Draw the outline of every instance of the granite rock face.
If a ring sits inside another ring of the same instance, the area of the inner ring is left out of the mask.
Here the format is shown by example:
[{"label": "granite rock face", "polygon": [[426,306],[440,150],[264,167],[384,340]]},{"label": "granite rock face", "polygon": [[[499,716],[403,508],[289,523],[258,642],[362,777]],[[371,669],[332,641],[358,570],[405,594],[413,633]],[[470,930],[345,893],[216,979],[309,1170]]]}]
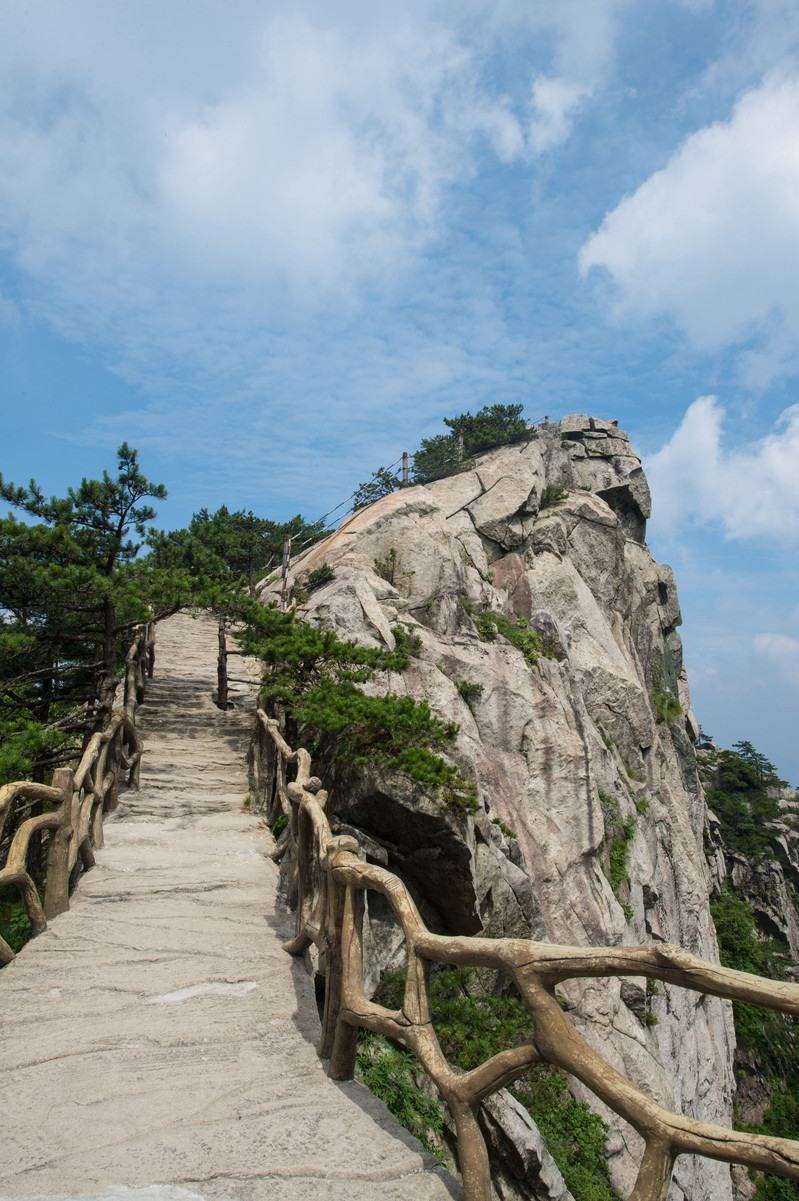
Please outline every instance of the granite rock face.
[{"label": "granite rock face", "polygon": [[[705,839],[716,892],[720,891],[727,881],[751,908],[759,934],[765,938],[781,940],[786,944],[793,964],[799,963],[799,913],[796,898],[799,887],[799,831],[797,791],[786,787],[776,790],[776,799],[782,812],[779,819],[768,822],[769,841],[767,851],[756,861],[725,846],[719,820],[710,808],[706,809]],[[799,969],[787,967],[788,978],[796,978]]]},{"label": "granite rock face", "polygon": [[[390,676],[381,686],[428,700],[434,712],[461,723],[451,757],[479,787],[480,811],[465,823],[411,786],[364,772],[338,770],[332,783],[336,811],[410,887],[429,926],[440,931],[518,936],[584,945],[674,942],[713,961],[719,958],[708,903],[709,875],[702,847],[704,800],[696,770],[693,722],[679,636],[680,612],[672,571],[654,560],[643,541],[651,500],[640,460],[617,425],[576,414],[531,430],[531,441],[490,451],[459,475],[391,494],[359,512],[294,564],[292,585],[301,588],[309,572],[326,561],[335,577],[303,601],[299,613],[365,645],[394,645],[391,627],[401,623],[421,637],[422,647],[403,676]],[[667,985],[647,996],[643,981],[580,981],[561,986],[577,1028],[617,1069],[664,1104],[704,1121],[730,1123],[733,1033],[730,1006]],[[680,1156],[669,1201],[727,1201],[732,1194],[725,1165]],[[636,1134],[576,1085],[574,1090],[609,1120],[612,1178],[624,1193],[633,1185],[640,1148]],[[547,653],[533,666],[503,636],[486,642],[474,621],[486,610],[527,622],[540,634]],[[614,893],[602,867],[627,822],[627,876]],[[400,949],[386,914],[373,913],[378,972]],[[678,697],[684,713],[669,722],[661,700]],[[483,687],[468,705],[457,689],[462,682]],[[275,597],[278,585],[265,582],[263,599]]]}]

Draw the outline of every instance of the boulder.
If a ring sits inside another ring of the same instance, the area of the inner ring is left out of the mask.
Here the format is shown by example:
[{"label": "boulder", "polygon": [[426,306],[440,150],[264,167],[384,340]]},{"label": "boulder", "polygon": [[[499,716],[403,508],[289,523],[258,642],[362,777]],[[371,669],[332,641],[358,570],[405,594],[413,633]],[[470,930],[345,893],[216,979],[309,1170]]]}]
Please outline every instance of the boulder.
[{"label": "boulder", "polygon": [[[402,777],[339,764],[329,747],[314,770],[325,779],[337,819],[362,834],[366,854],[381,860],[406,881],[430,927],[443,932],[519,936],[583,945],[673,942],[716,962],[718,955],[708,899],[712,881],[703,850],[704,800],[696,768],[678,624],[681,616],[672,573],[654,560],[643,539],[651,501],[640,461],[617,425],[577,414],[539,426],[537,440],[480,455],[466,473],[388,495],[355,515],[291,566],[297,588],[324,561],[335,577],[301,604],[299,613],[365,645],[392,644],[391,626],[402,622],[419,634],[422,647],[406,672],[375,685],[428,700],[434,712],[461,724],[450,757],[478,787],[480,809],[473,819],[458,818]],[[580,1033],[634,1083],[685,1115],[728,1125],[731,1117],[733,1032],[729,1005],[662,984],[649,1021],[641,981],[571,981],[562,988]],[[731,1201],[729,1169],[722,1164],[680,1155],[670,1201]],[[610,1161],[614,1183],[625,1194],[633,1184],[641,1142],[599,1101],[576,1083],[575,1092],[605,1117],[611,1126]],[[533,663],[510,640],[482,638],[475,620],[484,609],[530,624],[541,635],[546,653]],[[369,979],[374,983],[401,952],[401,941],[387,913],[370,903]],[[631,820],[626,882],[614,893],[605,873],[615,820]],[[686,715],[670,723],[659,718],[652,698],[656,680],[678,693]],[[538,1182],[512,1196],[561,1198],[556,1181],[545,1194]],[[483,686],[470,707],[457,691],[462,682]],[[566,490],[565,498],[540,508],[548,484]],[[274,582],[263,590],[265,600],[280,592]]]}]

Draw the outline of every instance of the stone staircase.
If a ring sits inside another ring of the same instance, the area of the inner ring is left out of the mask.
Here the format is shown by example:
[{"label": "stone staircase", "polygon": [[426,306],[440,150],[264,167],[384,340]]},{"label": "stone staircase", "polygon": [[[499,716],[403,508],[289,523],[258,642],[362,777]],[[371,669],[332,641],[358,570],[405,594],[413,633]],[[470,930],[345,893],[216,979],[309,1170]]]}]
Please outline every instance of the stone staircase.
[{"label": "stone staircase", "polygon": [[245,760],[257,674],[256,665],[232,658],[230,674],[241,677],[234,710],[222,714],[213,704],[217,629],[211,618],[179,614],[158,628],[156,674],[140,717],[146,750],[139,792],[126,793],[105,828],[106,845],[72,897],[72,906],[0,973],[0,1061],[3,1103],[0,1198],[185,1201],[371,1201],[387,1196],[409,1201],[460,1199],[460,1188],[359,1082],[330,1082],[314,1049],[319,1027],[312,983],[302,966],[281,949],[293,932],[293,920],[276,901],[277,870],[268,858],[272,836],[243,804],[248,788]]}]

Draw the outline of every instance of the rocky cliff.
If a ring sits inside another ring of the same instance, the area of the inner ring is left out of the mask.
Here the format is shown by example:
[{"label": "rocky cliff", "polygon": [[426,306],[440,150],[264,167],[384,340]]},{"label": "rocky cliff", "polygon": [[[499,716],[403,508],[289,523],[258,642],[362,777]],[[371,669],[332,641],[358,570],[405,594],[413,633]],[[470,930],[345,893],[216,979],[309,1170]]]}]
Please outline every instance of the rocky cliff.
[{"label": "rocky cliff", "polygon": [[[382,682],[393,690],[428,699],[433,711],[461,723],[451,758],[478,787],[480,806],[473,818],[459,819],[407,782],[328,763],[324,771],[339,821],[357,830],[367,853],[404,877],[433,930],[530,937],[586,945],[671,941],[714,961],[719,957],[708,904],[710,877],[702,846],[704,803],[694,752],[695,733],[681,651],[679,606],[672,571],[654,560],[643,540],[651,501],[640,461],[617,424],[574,415],[530,429],[530,441],[485,453],[458,475],[390,494],[358,513],[294,564],[292,583],[303,615],[365,645],[395,644],[391,627],[400,624],[420,635],[421,647],[405,673]],[[561,989],[578,1029],[613,1065],[667,1106],[708,1121],[730,1122],[732,1029],[729,1005],[666,986],[647,994],[643,980],[575,982]],[[681,1156],[669,1199],[726,1201],[732,1195],[726,1166]],[[639,1150],[637,1136],[609,1112],[603,1112],[611,1127],[610,1160],[614,1180],[624,1192],[632,1186]],[[400,949],[384,912],[371,907],[376,974]],[[538,656],[501,632],[508,624],[540,637]],[[309,573],[326,562],[334,578],[304,595]]]},{"label": "rocky cliff", "polygon": [[[797,980],[799,955],[799,809],[797,793],[778,778],[775,768],[748,742],[738,742],[733,750],[722,750],[704,739],[697,752],[700,774],[707,797],[705,846],[712,877],[712,906],[724,964],[778,979]],[[799,1048],[796,1020],[773,1014],[749,1013],[744,1005],[736,1010],[736,1047],[734,1065],[737,1082],[735,1112],[737,1123],[763,1133],[795,1137],[799,1108]],[[733,1169],[734,1201],[799,1196],[796,1185],[764,1179],[739,1167]]]}]

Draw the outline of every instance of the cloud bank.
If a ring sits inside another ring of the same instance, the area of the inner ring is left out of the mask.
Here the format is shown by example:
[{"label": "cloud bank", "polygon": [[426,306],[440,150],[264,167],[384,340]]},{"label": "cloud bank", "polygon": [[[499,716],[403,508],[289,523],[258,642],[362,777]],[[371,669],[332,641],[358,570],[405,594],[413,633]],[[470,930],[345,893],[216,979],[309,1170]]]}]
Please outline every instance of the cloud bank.
[{"label": "cloud bank", "polygon": [[756,636],[754,640],[754,647],[757,653],[765,659],[781,679],[793,687],[799,688],[799,641],[789,635],[770,633],[763,633]]},{"label": "cloud bank", "polygon": [[748,383],[761,385],[799,364],[799,108],[799,76],[775,74],[742,95],[728,121],[714,123],[689,136],[664,167],[618,204],[581,248],[579,264],[583,276],[595,268],[605,269],[615,286],[619,313],[671,317],[698,348],[714,351],[733,344],[748,344],[741,368]]},{"label": "cloud bank", "polygon": [[[401,13],[352,1],[330,6],[314,3],[204,3],[199,22],[194,4],[176,0],[165,10],[146,0],[124,11],[95,0],[42,0],[31,10],[0,0],[4,31],[0,54],[0,246],[37,291],[39,309],[75,337],[89,326],[95,336],[115,320],[141,320],[151,338],[168,324],[178,343],[201,299],[229,313],[238,296],[243,310],[256,301],[261,318],[291,301],[306,307],[339,296],[348,304],[375,286],[386,287],[441,236],[449,188],[470,181],[487,155],[494,164],[529,163],[566,140],[582,103],[599,85],[612,58],[618,18],[628,0],[565,0],[555,11],[546,3],[413,3]],[[513,44],[526,47],[525,63],[516,62],[512,84],[497,73],[497,64]]]},{"label": "cloud bank", "polygon": [[772,433],[729,449],[725,444],[725,410],[714,395],[698,398],[688,409],[676,433],[660,451],[644,460],[654,499],[651,529],[661,537],[675,536],[683,526],[720,524],[726,539],[764,539],[771,543],[795,545],[799,540],[799,405],[791,406],[781,414]]}]

